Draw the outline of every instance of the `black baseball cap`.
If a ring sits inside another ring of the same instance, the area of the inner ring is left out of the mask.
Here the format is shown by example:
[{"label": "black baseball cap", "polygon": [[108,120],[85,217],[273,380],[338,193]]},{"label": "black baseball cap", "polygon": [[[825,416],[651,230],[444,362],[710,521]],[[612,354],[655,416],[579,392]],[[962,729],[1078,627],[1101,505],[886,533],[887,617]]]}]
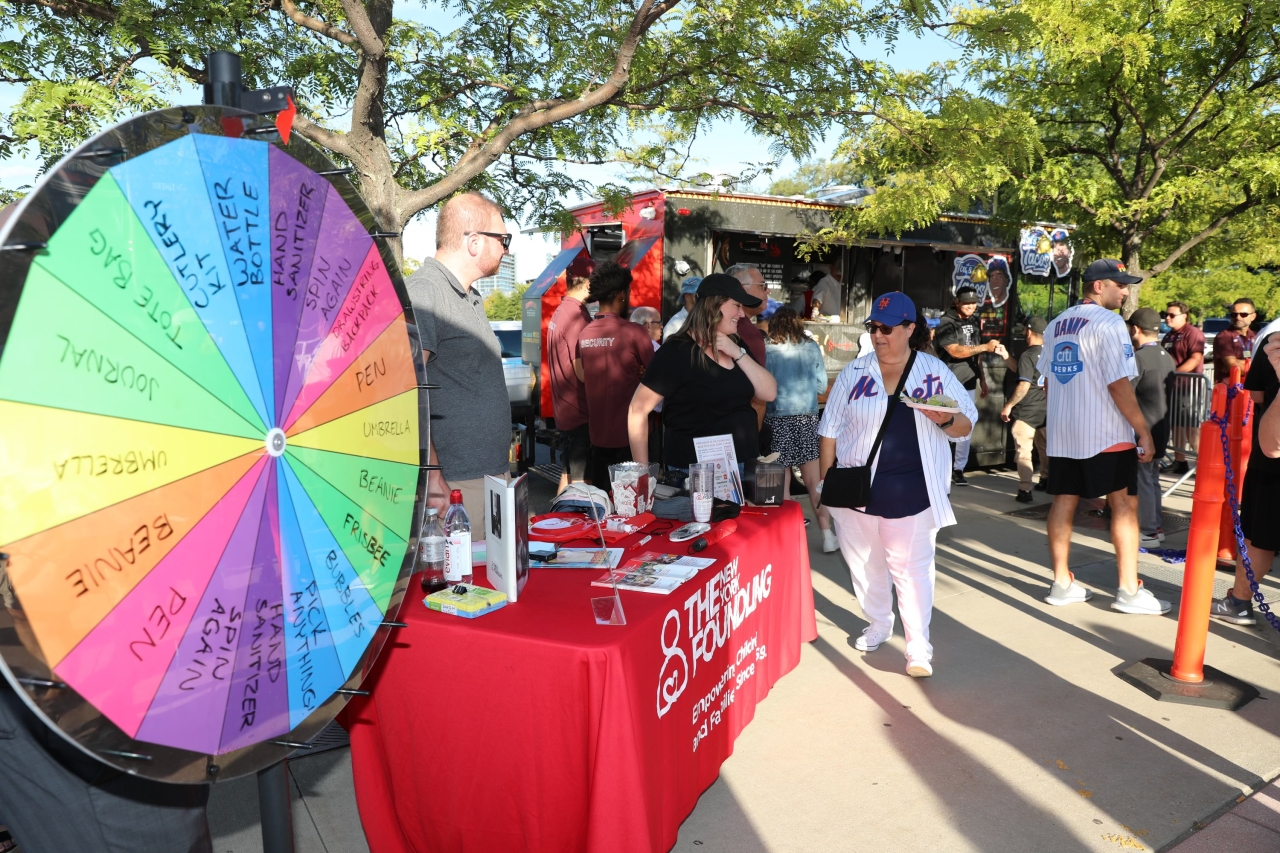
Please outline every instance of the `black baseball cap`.
[{"label": "black baseball cap", "polygon": [[1034,316],[1027,321],[1027,328],[1032,332],[1038,334],[1042,334],[1047,327],[1047,322],[1044,317]]},{"label": "black baseball cap", "polygon": [[738,302],[745,307],[752,308],[762,305],[762,300],[747,293],[736,277],[723,273],[714,273],[703,278],[697,289],[698,298],[710,296],[725,296]]},{"label": "black baseball cap", "polygon": [[1144,331],[1151,332],[1158,332],[1161,322],[1160,316],[1152,308],[1144,307],[1136,310],[1131,314],[1127,321],[1129,325],[1135,326]]},{"label": "black baseball cap", "polygon": [[1082,275],[1082,281],[1089,282],[1109,279],[1124,285],[1140,284],[1143,279],[1139,276],[1130,274],[1123,263],[1114,259],[1100,259],[1094,261],[1087,266]]},{"label": "black baseball cap", "polygon": [[961,304],[975,304],[980,301],[975,288],[967,286],[964,286],[955,292],[955,300]]}]

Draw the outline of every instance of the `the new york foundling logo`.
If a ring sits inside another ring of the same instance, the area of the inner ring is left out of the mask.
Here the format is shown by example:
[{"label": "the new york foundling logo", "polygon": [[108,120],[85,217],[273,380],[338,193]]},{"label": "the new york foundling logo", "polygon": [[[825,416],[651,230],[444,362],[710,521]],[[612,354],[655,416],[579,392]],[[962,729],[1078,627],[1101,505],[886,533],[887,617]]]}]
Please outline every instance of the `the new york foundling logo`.
[{"label": "the new york foundling logo", "polygon": [[1065,384],[1082,371],[1083,363],[1079,357],[1077,344],[1070,342],[1059,342],[1054,347],[1052,356],[1051,371],[1058,381]]}]

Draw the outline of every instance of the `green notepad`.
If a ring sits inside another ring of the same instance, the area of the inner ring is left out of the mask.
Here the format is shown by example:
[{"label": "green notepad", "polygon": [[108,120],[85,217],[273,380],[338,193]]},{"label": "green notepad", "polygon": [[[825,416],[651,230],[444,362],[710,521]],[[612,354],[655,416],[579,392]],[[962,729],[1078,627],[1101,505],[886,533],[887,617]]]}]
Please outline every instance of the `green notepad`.
[{"label": "green notepad", "polygon": [[466,586],[466,593],[454,592],[463,584],[458,584],[431,594],[424,598],[424,603],[429,609],[465,618],[474,618],[504,607],[509,601],[504,593],[478,586]]}]

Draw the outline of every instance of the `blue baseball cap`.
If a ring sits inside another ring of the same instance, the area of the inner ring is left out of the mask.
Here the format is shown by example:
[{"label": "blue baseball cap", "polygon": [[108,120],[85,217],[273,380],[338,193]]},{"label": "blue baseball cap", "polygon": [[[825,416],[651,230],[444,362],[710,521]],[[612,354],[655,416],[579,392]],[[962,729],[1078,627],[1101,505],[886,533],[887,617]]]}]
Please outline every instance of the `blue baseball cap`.
[{"label": "blue baseball cap", "polygon": [[896,291],[884,294],[875,298],[872,304],[872,310],[867,320],[878,322],[886,326],[896,326],[905,323],[916,323],[917,311],[914,302],[904,293]]},{"label": "blue baseball cap", "polygon": [[702,280],[702,277],[692,276],[684,279],[681,285],[681,295],[695,295]]}]

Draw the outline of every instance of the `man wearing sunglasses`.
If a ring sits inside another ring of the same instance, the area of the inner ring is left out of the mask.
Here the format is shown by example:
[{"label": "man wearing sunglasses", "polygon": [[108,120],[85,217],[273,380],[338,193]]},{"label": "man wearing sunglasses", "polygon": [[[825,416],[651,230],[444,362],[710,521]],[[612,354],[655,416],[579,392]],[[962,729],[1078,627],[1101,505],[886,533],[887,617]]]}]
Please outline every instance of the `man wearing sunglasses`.
[{"label": "man wearing sunglasses", "polygon": [[[405,280],[422,346],[428,380],[441,387],[430,392],[429,460],[444,469],[428,473],[428,505],[446,511],[451,489],[461,489],[464,503],[474,518],[481,517],[485,475],[507,476],[511,431],[511,413],[498,340],[486,316],[483,299],[473,283],[497,273],[511,239],[504,224],[501,208],[477,192],[454,196],[440,210],[437,219],[436,254]],[[473,524],[473,539],[485,539],[485,524]],[[422,412],[422,424],[428,424],[428,412]]]},{"label": "man wearing sunglasses", "polygon": [[1229,313],[1231,327],[1220,332],[1214,337],[1213,352],[1214,378],[1215,384],[1229,381],[1231,368],[1236,365],[1243,367],[1245,362],[1252,358],[1255,333],[1250,327],[1257,317],[1256,307],[1252,299],[1244,297],[1235,301]]},{"label": "man wearing sunglasses", "polygon": [[[981,325],[976,313],[980,300],[974,287],[965,286],[956,290],[952,308],[945,312],[935,333],[935,348],[939,357],[951,370],[974,402],[978,397],[979,389],[982,398],[986,398],[989,391],[983,368],[981,356],[987,353],[997,353],[1003,358],[1008,354],[997,340],[981,343]],[[954,452],[952,482],[957,486],[969,485],[963,472],[967,464],[970,450],[970,438],[966,436],[954,443]]]},{"label": "man wearing sunglasses", "polygon": [[[1187,303],[1174,301],[1168,303],[1163,318],[1172,330],[1166,334],[1162,344],[1177,366],[1175,372],[1179,374],[1204,374],[1205,337],[1202,331],[1190,322]],[[1176,406],[1171,416],[1174,424],[1185,424],[1173,428],[1172,440],[1176,448],[1198,443],[1198,426],[1186,426],[1196,418],[1189,408],[1194,395],[1186,392],[1191,388],[1191,383],[1174,377],[1172,387],[1182,392],[1175,395],[1174,402]],[[1189,471],[1185,453],[1175,449],[1173,465],[1169,472],[1179,476]]]}]

